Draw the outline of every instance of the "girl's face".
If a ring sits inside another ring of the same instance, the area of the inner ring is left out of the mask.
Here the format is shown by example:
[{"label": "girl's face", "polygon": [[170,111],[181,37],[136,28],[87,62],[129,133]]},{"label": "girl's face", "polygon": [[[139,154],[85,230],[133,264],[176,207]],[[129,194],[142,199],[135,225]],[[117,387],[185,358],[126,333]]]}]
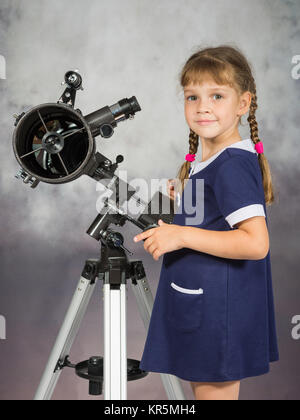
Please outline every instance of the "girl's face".
[{"label": "girl's face", "polygon": [[218,85],[211,79],[199,84],[191,84],[184,87],[185,109],[185,116],[187,123],[192,130],[202,138],[215,138],[227,133],[231,133],[237,128],[240,117],[248,111],[251,103],[251,95],[249,91],[239,96],[234,88],[226,85]]}]

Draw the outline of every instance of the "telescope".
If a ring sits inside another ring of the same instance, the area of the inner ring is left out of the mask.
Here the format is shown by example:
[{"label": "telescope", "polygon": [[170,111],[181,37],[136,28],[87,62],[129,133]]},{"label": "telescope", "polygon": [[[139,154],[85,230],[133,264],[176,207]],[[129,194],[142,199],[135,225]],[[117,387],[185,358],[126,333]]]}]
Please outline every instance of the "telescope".
[{"label": "telescope", "polygon": [[[13,151],[21,168],[16,176],[33,189],[41,182],[52,184],[61,184],[73,181],[83,175],[88,175],[97,181],[110,180],[109,187],[113,192],[118,191],[116,195],[116,202],[107,199],[104,204],[104,209],[98,217],[97,222],[104,213],[116,213],[120,216],[116,218],[109,217],[109,221],[121,226],[126,218],[142,229],[156,226],[159,218],[170,224],[174,214],[173,202],[159,191],[148,205],[139,197],[135,196],[136,192],[133,188],[115,175],[115,171],[124,159],[122,155],[118,155],[115,163],[97,151],[95,137],[109,138],[114,134],[114,130],[120,122],[133,119],[135,115],[141,108],[135,96],[122,99],[110,106],[106,106],[85,116],[80,109],[74,109],[76,94],[78,90],[83,90],[82,83],[82,78],[77,69],[66,73],[63,81],[67,86],[57,103],[48,103],[39,105],[19,115],[14,115],[16,119],[13,137]],[[124,203],[130,200],[132,196],[139,206],[144,205],[145,213],[137,220],[122,212],[121,208]],[[95,233],[95,222],[88,233],[99,241],[100,235]],[[155,215],[149,216],[150,208],[159,208]],[[170,209],[171,214],[163,214],[163,208]],[[107,229],[107,224],[102,220],[102,225]],[[123,195],[118,192],[123,190]]]}]

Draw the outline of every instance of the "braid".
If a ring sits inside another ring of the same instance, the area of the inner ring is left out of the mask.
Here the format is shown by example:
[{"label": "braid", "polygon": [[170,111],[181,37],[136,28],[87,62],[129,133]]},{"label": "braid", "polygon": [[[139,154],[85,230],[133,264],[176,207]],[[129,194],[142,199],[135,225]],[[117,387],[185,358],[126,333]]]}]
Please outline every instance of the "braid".
[{"label": "braid", "polygon": [[[274,191],[273,193],[271,174],[268,162],[266,158],[263,153],[258,154],[258,159],[261,170],[263,182],[265,197],[266,204],[272,204],[274,201]],[[257,102],[256,85],[252,76],[251,78],[251,85],[252,99],[249,112],[249,116],[247,120],[250,126],[251,138],[255,146],[260,140],[258,134],[258,126],[255,115],[258,107]]]},{"label": "braid", "polygon": [[258,135],[258,125],[257,123],[255,114],[258,107],[257,103],[256,86],[254,79],[252,77],[252,99],[249,112],[249,116],[247,120],[249,122],[251,134],[251,138],[254,144],[256,144],[260,141]]},{"label": "braid", "polygon": [[[188,179],[189,175],[189,171],[191,166],[191,162],[187,161],[185,161],[185,162],[181,167],[178,173],[177,177],[180,179],[181,183],[181,193],[183,190],[185,185],[184,184],[185,180]],[[192,154],[196,154],[198,149],[199,141],[199,137],[194,131],[190,129],[189,140],[189,153]]]},{"label": "braid", "polygon": [[[199,137],[194,131],[190,129],[189,140],[189,153],[192,154],[196,154],[198,149],[199,141]],[[188,163],[190,163],[189,161]]]}]

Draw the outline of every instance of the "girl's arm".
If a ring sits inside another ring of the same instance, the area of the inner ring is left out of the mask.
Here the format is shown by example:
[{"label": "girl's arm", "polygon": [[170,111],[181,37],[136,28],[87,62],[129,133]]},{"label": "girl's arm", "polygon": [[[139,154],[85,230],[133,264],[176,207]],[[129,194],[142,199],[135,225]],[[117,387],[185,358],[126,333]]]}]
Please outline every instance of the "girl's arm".
[{"label": "girl's arm", "polygon": [[227,231],[215,231],[187,226],[183,226],[181,233],[181,243],[182,247],[191,249],[223,258],[236,259],[258,260],[265,258],[269,251],[269,237],[266,222],[264,216],[256,216],[243,221],[237,224],[238,229]]}]

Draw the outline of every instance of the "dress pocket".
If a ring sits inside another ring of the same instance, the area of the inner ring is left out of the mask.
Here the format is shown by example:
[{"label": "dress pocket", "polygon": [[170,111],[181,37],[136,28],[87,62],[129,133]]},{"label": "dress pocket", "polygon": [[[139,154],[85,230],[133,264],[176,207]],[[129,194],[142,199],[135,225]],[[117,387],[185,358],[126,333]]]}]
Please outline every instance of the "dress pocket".
[{"label": "dress pocket", "polygon": [[183,331],[190,331],[198,328],[201,326],[203,315],[203,301],[204,293],[203,289],[189,289],[183,288],[174,283],[171,283],[169,293],[168,315],[168,319],[176,329]]}]

